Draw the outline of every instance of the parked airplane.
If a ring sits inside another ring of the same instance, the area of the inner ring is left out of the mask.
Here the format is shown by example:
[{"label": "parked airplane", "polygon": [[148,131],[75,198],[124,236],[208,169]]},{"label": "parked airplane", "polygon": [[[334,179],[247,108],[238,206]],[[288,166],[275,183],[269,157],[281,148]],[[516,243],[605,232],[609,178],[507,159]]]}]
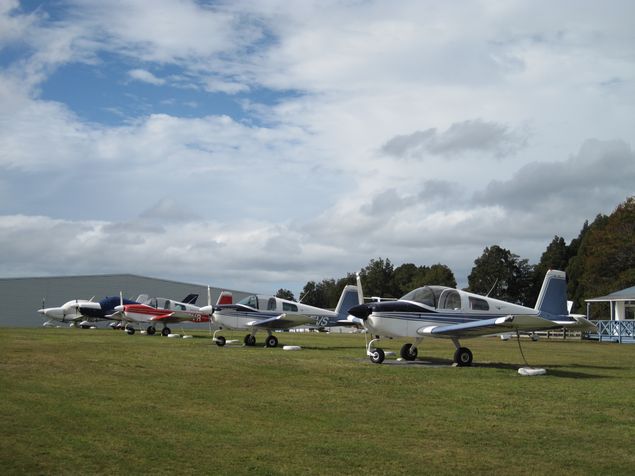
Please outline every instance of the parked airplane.
[{"label": "parked airplane", "polygon": [[53,321],[64,323],[68,323],[72,326],[78,325],[84,328],[89,327],[91,324],[79,310],[79,306],[92,302],[92,297],[91,300],[84,300],[77,299],[66,302],[62,306],[38,309],[38,312],[48,319],[43,325],[48,327],[53,325]]},{"label": "parked airplane", "polygon": [[[109,320],[117,317],[114,313],[115,307],[120,304],[120,297],[107,297],[97,302],[93,301],[93,297],[89,300],[77,299],[69,301],[60,307],[42,308],[37,311],[49,319],[43,326],[48,326],[52,325],[52,320],[63,322],[68,322],[73,326],[78,325],[84,328],[88,327],[98,320]],[[124,298],[124,304],[136,304],[142,300],[147,299],[147,295],[141,294],[136,301]],[[197,297],[199,295],[189,295]]]},{"label": "parked airplane", "polygon": [[[386,353],[380,348],[375,348],[374,344],[381,336],[414,338],[414,343],[407,343],[402,346],[400,354],[404,360],[414,360],[417,355],[417,348],[425,336],[451,339],[456,347],[454,362],[460,366],[470,366],[474,357],[469,349],[460,345],[459,339],[510,332],[525,332],[558,328],[581,330],[596,330],[596,326],[583,316],[568,314],[566,295],[566,275],[563,271],[549,270],[546,275],[535,308],[531,308],[443,286],[426,286],[413,290],[397,301],[362,304],[349,310],[349,314],[356,316],[350,320],[362,324],[369,333],[376,336],[367,346],[366,352],[372,362],[382,363]],[[361,290],[361,282],[358,276],[358,286]]]},{"label": "parked airplane", "polygon": [[[188,295],[184,301],[176,301],[164,298],[149,298],[142,303],[126,304],[122,301],[115,309],[121,320],[126,322],[125,328],[128,334],[134,334],[135,330],[132,324],[147,324],[146,332],[153,336],[156,332],[155,324],[160,322],[163,326],[161,333],[164,336],[170,335],[171,331],[167,324],[186,321],[197,322],[209,322],[214,308],[211,304],[211,292],[208,287],[208,306],[198,307],[193,304],[198,296]],[[219,297],[217,304],[231,304],[232,300],[231,293],[223,292]]]},{"label": "parked airplane", "polygon": [[[265,330],[269,336],[265,339],[265,347],[277,347],[278,339],[271,332],[275,330],[288,329],[296,326],[307,325],[320,328],[333,326],[353,324],[348,318],[348,309],[359,304],[357,287],[353,285],[347,285],[341,295],[335,311],[328,310],[272,296],[251,295],[235,304],[217,306],[213,314],[213,320],[223,328],[234,330],[245,330],[249,332],[244,339],[245,346],[254,346],[256,342],[255,334],[259,330]],[[215,331],[214,340],[218,346],[224,346],[226,342],[225,337],[215,335],[220,331]]]},{"label": "parked airplane", "polygon": [[[97,302],[90,301],[82,303],[79,305],[78,309],[80,313],[88,318],[95,320],[103,319],[108,320],[120,320],[120,317],[115,310],[116,306],[121,305],[121,297],[116,297],[106,297]],[[123,298],[123,304],[137,304],[148,299],[148,294],[141,294],[134,300]]]}]

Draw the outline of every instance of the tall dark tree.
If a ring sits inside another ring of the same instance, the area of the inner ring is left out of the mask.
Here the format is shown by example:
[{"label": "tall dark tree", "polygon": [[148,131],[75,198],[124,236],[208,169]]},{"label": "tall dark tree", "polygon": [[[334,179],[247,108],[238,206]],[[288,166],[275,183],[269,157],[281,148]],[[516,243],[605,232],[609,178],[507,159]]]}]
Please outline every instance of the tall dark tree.
[{"label": "tall dark tree", "polygon": [[372,259],[366,267],[362,270],[361,275],[364,280],[364,294],[367,296],[394,297],[392,287],[394,267],[388,258],[385,260],[381,258]]},{"label": "tall dark tree", "polygon": [[563,238],[556,235],[547,247],[541,256],[539,263],[534,267],[533,287],[527,303],[533,305],[536,301],[545,276],[548,270],[552,269],[565,271],[568,265],[569,259],[569,248]]},{"label": "tall dark tree", "polygon": [[[573,302],[578,310],[584,309],[584,299],[611,293],[635,284],[635,197],[630,197],[613,212],[610,216],[597,219],[586,234],[580,245],[578,253],[570,268],[577,274],[578,281]],[[600,317],[599,312],[592,309],[593,318],[606,318],[606,315]]]},{"label": "tall dark tree", "polygon": [[426,284],[431,284],[447,286],[455,288],[457,284],[453,273],[448,266],[438,263],[439,264],[432,265],[427,271],[425,275]]},{"label": "tall dark tree", "polygon": [[294,295],[290,290],[281,288],[277,291],[276,296],[276,297],[287,300],[295,301],[295,299]]},{"label": "tall dark tree", "polygon": [[304,287],[301,293],[300,297],[302,302],[309,305],[319,307],[324,307],[328,305],[327,297],[324,292],[323,286],[319,286],[315,281],[309,281]]},{"label": "tall dark tree", "polygon": [[566,270],[568,281],[568,296],[573,302],[572,312],[585,313],[587,308],[583,299],[594,296],[585,296],[586,289],[581,284],[581,279],[584,272],[586,258],[585,254],[589,251],[589,247],[586,243],[591,233],[591,230],[602,228],[606,225],[608,218],[606,215],[598,214],[591,225],[586,220],[577,238],[573,240],[569,246],[569,251],[570,259]]},{"label": "tall dark tree", "polygon": [[420,266],[410,263],[405,263],[395,268],[393,273],[392,294],[395,298],[404,295],[412,290],[425,284],[425,275],[429,268],[426,266]]},{"label": "tall dark tree", "polygon": [[532,285],[533,267],[529,265],[527,259],[521,259],[510,251],[497,245],[485,248],[481,257],[477,258],[468,279],[468,290],[480,294],[489,294],[493,297],[511,302],[526,304],[531,295]]}]

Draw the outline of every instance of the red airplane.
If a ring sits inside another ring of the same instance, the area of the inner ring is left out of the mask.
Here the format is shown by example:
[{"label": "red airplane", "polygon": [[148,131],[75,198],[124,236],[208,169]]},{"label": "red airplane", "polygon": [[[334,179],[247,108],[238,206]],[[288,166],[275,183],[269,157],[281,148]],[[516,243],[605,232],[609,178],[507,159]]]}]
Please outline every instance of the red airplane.
[{"label": "red airplane", "polygon": [[[160,333],[164,336],[170,335],[171,331],[168,324],[186,321],[195,322],[210,322],[215,306],[211,306],[211,291],[208,287],[208,306],[199,307],[188,302],[181,302],[163,298],[151,298],[140,304],[123,304],[123,299],[121,305],[114,307],[121,319],[126,322],[125,329],[131,336],[135,331],[134,324],[140,326],[147,324],[146,333],[153,336],[156,332],[155,324],[160,323],[164,326]],[[230,292],[223,291],[218,298],[216,305],[227,304],[232,304],[232,296]]]}]

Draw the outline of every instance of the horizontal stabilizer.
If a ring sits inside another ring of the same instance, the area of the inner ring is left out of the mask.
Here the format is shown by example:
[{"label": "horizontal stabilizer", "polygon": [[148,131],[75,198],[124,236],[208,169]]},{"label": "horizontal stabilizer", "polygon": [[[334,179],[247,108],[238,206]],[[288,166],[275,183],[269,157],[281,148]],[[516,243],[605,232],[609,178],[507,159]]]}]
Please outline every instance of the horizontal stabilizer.
[{"label": "horizontal stabilizer", "polygon": [[527,331],[544,330],[554,328],[562,327],[562,324],[533,315],[509,315],[501,317],[451,325],[422,327],[417,332],[418,335],[445,338],[453,338],[474,337],[499,334],[499,333],[513,331]]}]

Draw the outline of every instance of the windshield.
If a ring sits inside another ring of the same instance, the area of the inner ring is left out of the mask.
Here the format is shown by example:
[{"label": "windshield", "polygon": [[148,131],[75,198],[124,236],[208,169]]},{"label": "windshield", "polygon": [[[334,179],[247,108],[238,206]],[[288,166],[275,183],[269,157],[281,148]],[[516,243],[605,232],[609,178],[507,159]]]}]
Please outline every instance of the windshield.
[{"label": "windshield", "polygon": [[257,296],[253,295],[251,295],[239,301],[238,304],[240,304],[255,308],[257,309],[258,307],[258,303]]},{"label": "windshield", "polygon": [[418,288],[410,292],[403,296],[400,300],[404,300],[417,302],[428,306],[436,308],[438,301],[439,297],[444,290],[448,288],[441,286],[423,286],[425,287]]}]

